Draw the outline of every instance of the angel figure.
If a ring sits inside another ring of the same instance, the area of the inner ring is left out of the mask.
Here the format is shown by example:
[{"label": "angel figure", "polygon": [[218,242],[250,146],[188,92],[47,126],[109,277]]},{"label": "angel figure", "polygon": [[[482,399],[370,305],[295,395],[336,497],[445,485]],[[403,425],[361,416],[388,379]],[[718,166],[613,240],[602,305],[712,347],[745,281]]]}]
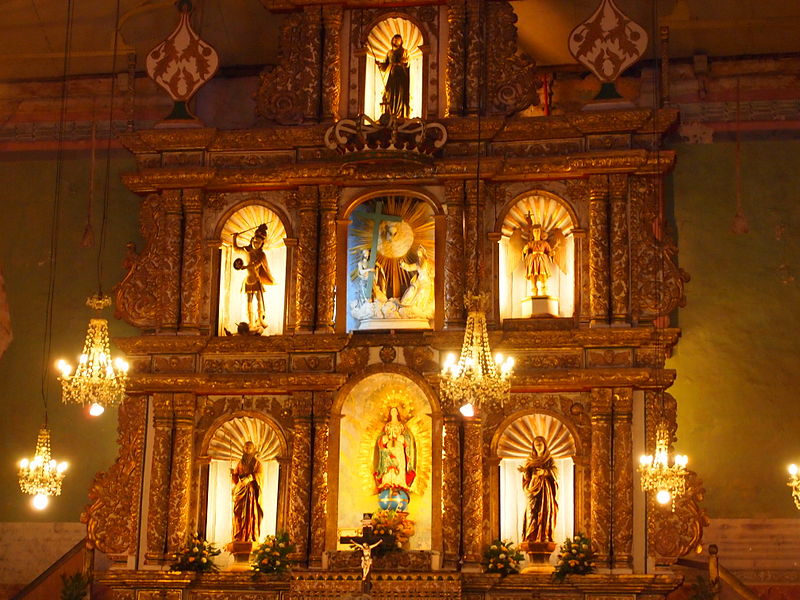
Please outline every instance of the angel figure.
[{"label": "angel figure", "polygon": [[[512,238],[512,246],[517,246],[525,265],[526,279],[531,282],[531,296],[536,297],[547,297],[547,282],[551,275],[553,263],[557,265],[562,272],[566,273],[566,259],[563,242],[564,236],[560,229],[553,228],[548,231],[539,223],[534,223],[530,213],[526,217],[527,226],[524,232],[520,228]],[[522,245],[522,235],[527,236],[527,241]]]}]

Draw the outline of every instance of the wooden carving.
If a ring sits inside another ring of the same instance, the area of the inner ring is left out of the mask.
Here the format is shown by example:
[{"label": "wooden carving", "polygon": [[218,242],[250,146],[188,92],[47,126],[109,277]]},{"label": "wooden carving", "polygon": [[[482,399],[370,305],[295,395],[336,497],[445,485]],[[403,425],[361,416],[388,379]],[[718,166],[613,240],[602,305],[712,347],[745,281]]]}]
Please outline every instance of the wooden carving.
[{"label": "wooden carving", "polygon": [[590,312],[592,321],[606,322],[609,314],[609,289],[608,285],[609,265],[608,202],[607,179],[603,176],[594,176],[591,181],[589,193],[590,218],[589,231],[589,270]]},{"label": "wooden carving", "polygon": [[183,252],[181,275],[181,329],[197,330],[201,325],[201,304],[204,293],[204,280],[205,270],[202,235],[201,191],[194,189],[185,191],[183,197],[184,219]]},{"label": "wooden carving", "polygon": [[611,525],[612,521],[611,506],[612,473],[610,472],[611,458],[611,395],[611,390],[606,388],[592,390],[591,422],[592,426],[591,483],[591,537],[597,553],[596,566],[608,566],[611,550]]},{"label": "wooden carving", "polygon": [[459,180],[446,182],[445,190],[446,198],[446,225],[445,280],[445,325],[450,326],[456,326],[464,323],[465,317],[465,310],[463,301],[465,290],[464,272],[465,266],[463,250],[464,246],[464,182]]},{"label": "wooden carving", "polygon": [[465,82],[465,35],[466,13],[463,1],[459,0],[448,0],[448,16],[449,36],[448,40],[447,81],[446,91],[447,95],[447,117],[461,114],[464,108]]}]

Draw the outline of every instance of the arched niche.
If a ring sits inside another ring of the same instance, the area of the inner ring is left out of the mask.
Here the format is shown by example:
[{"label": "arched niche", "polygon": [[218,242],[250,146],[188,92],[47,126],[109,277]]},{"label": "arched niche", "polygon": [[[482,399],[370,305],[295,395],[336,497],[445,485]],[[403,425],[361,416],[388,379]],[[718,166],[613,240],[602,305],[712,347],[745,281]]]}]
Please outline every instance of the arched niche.
[{"label": "arched niche", "polygon": [[[541,307],[548,306],[551,316],[572,317],[575,307],[575,245],[573,231],[577,226],[575,213],[565,201],[551,193],[543,191],[530,191],[518,197],[511,202],[500,223],[500,235],[498,245],[498,265],[499,307],[501,319],[537,316],[537,309],[529,299],[533,297],[549,297],[549,302],[541,303]],[[535,289],[529,273],[536,270],[535,262],[543,246],[535,243],[533,229],[538,227],[539,235],[547,245],[550,257],[542,259],[548,264],[549,276],[542,280],[543,285]]]},{"label": "arched niche", "polygon": [[551,415],[540,413],[528,413],[513,419],[499,434],[496,446],[496,454],[499,460],[498,472],[499,486],[499,534],[502,539],[509,539],[518,544],[523,540],[523,521],[528,501],[523,489],[521,469],[530,455],[534,440],[538,436],[542,436],[555,463],[557,475],[556,479],[558,486],[556,496],[558,511],[552,540],[558,544],[574,533],[575,515],[575,466],[576,446],[575,439],[567,426],[560,420]]},{"label": "arched niche", "polygon": [[389,71],[382,71],[376,63],[383,63],[392,47],[391,42],[394,35],[401,35],[407,55],[409,72],[409,96],[410,118],[423,117],[423,101],[425,97],[425,57],[423,51],[426,47],[422,31],[409,19],[397,16],[391,16],[378,21],[368,32],[365,39],[367,52],[365,66],[363,96],[363,114],[377,120],[383,112],[381,104]]},{"label": "arched niche", "polygon": [[[410,550],[429,550],[439,543],[440,520],[433,510],[440,498],[440,464],[435,457],[442,449],[434,434],[440,427],[433,417],[433,409],[428,394],[411,378],[397,372],[376,372],[359,379],[345,391],[334,439],[335,462],[331,465],[337,474],[338,490],[336,525],[336,539],[354,534],[360,526],[363,514],[377,512],[402,495],[388,486],[397,485],[398,478],[406,481],[405,490],[409,500],[405,510],[415,525],[415,533],[410,540]],[[397,471],[391,473],[383,467],[391,453],[400,464]],[[349,550],[349,545],[338,543],[338,550]]]},{"label": "arched niche", "polygon": [[232,417],[221,423],[211,432],[206,453],[208,461],[205,528],[207,540],[222,548],[232,540],[233,530],[233,510],[231,469],[235,468],[242,456],[246,442],[252,441],[256,449],[256,458],[261,462],[260,493],[259,502],[263,515],[261,523],[259,541],[278,530],[279,518],[279,490],[281,482],[280,460],[285,453],[286,445],[282,435],[271,421],[256,415],[247,414]]},{"label": "arched niche", "polygon": [[364,196],[353,202],[346,214],[348,218],[340,243],[345,246],[346,266],[341,271],[338,302],[342,302],[340,317],[344,318],[346,331],[394,329],[429,329],[437,327],[437,299],[441,298],[441,269],[436,244],[437,232],[443,225],[437,205],[427,197],[411,191],[388,191]]},{"label": "arched niche", "polygon": [[220,248],[217,335],[281,335],[285,329],[285,302],[287,283],[287,265],[286,228],[278,213],[263,204],[250,203],[234,210],[223,223],[219,235]]}]

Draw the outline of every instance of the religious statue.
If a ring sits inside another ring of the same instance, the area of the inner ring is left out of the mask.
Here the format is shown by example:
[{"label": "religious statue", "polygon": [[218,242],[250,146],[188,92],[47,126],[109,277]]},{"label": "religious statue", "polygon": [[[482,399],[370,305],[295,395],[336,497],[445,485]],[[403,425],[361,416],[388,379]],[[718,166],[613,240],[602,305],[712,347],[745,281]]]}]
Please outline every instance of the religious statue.
[{"label": "religious statue", "polygon": [[522,540],[528,544],[544,542],[554,542],[553,538],[558,509],[556,498],[557,485],[556,478],[556,467],[547,447],[545,438],[541,436],[536,436],[533,441],[531,452],[524,466],[518,468],[523,475],[522,482],[527,502],[523,523]]},{"label": "religious statue", "polygon": [[266,255],[263,247],[267,236],[267,225],[262,223],[257,228],[249,244],[242,246],[238,245],[237,239],[243,232],[233,234],[233,246],[236,250],[247,254],[248,260],[246,264],[241,258],[234,260],[233,267],[238,270],[247,270],[247,275],[243,285],[243,291],[246,295],[248,319],[248,324],[250,331],[262,331],[267,327],[264,296],[264,285],[271,285],[275,283],[267,262]]},{"label": "religious statue", "polygon": [[256,455],[255,444],[251,441],[247,441],[244,446],[244,453],[235,468],[231,469],[231,475],[233,486],[232,494],[233,504],[233,542],[257,542],[260,536],[260,528],[263,512],[260,504],[262,468],[261,464]]},{"label": "religious statue", "polygon": [[546,230],[541,223],[534,223],[530,213],[526,216],[527,228],[517,230],[511,240],[512,251],[520,252],[525,264],[525,275],[531,286],[531,296],[537,298],[543,298],[548,296],[547,289],[547,282],[552,272],[552,267],[555,263],[563,273],[567,272],[563,232],[559,229],[553,228]]},{"label": "religious statue", "polygon": [[400,312],[401,316],[410,316],[431,318],[434,312],[433,265],[428,259],[424,246],[420,245],[417,249],[417,260],[414,264],[402,260],[399,267],[406,271],[414,273],[408,286],[399,300]]},{"label": "religious statue", "polygon": [[392,406],[389,411],[389,417],[376,441],[374,455],[374,470],[373,475],[378,492],[389,489],[394,491],[402,490],[408,493],[416,475],[416,445],[413,435],[399,417],[399,411],[396,406]]},{"label": "religious statue", "polygon": [[384,541],[381,539],[371,545],[366,542],[352,542],[352,545],[356,548],[361,550],[362,554],[361,559],[362,577],[362,581],[367,581],[373,561],[371,553],[372,549],[380,544]]},{"label": "religious statue", "polygon": [[[387,302],[386,291],[386,276],[380,264],[376,262],[374,267],[369,267],[371,252],[368,248],[361,251],[361,257],[351,274],[351,278],[356,284],[356,302],[358,306],[375,301],[383,303]],[[373,274],[372,282],[370,286],[370,274]]]},{"label": "religious statue", "polygon": [[382,100],[383,113],[399,118],[407,118],[410,113],[410,75],[407,52],[404,47],[401,34],[395,34],[391,40],[391,48],[387,53],[384,62],[374,61],[382,72],[389,71],[385,81],[385,88]]}]

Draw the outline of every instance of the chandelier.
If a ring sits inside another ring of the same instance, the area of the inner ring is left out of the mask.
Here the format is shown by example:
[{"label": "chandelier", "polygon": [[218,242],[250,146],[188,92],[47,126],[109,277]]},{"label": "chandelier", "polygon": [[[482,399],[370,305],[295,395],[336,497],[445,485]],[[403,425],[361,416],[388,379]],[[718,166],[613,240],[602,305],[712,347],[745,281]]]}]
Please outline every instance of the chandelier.
[{"label": "chandelier", "polygon": [[472,307],[469,311],[460,357],[457,361],[453,354],[448,355],[441,373],[440,390],[444,398],[448,399],[459,405],[462,413],[468,417],[473,416],[483,403],[502,406],[510,391],[510,378],[514,363],[512,356],[504,358],[500,353],[493,358],[488,339],[485,313],[478,308],[482,298],[477,296],[472,298]]},{"label": "chandelier", "polygon": [[798,474],[798,466],[792,463],[788,468],[790,476],[789,482],[786,484],[792,488],[792,495],[796,508],[800,511],[800,474]]},{"label": "chandelier", "polygon": [[666,423],[662,420],[658,425],[655,432],[656,444],[654,455],[641,455],[640,460],[639,471],[641,475],[641,484],[643,491],[655,491],[657,501],[661,504],[671,503],[673,512],[675,507],[675,498],[683,495],[686,490],[686,483],[688,456],[676,454],[672,465],[670,466],[669,448],[670,440],[669,430]]},{"label": "chandelier", "polygon": [[[75,373],[72,375],[72,366],[63,360],[58,360],[57,367],[61,371],[62,397],[64,403],[90,404],[90,414],[96,416],[103,413],[106,407],[116,405],[124,399],[127,378],[128,364],[119,358],[113,361],[110,352],[108,329],[108,320],[100,318],[91,318],[89,323],[84,345]],[[86,305],[98,311],[111,305],[111,299],[107,296],[98,294],[87,298]]]},{"label": "chandelier", "polygon": [[51,457],[50,438],[49,428],[45,426],[40,429],[37,440],[34,458],[32,460],[22,459],[19,464],[19,483],[22,493],[33,495],[33,506],[38,510],[42,510],[48,505],[50,496],[60,495],[62,482],[68,465],[65,461],[59,463]]}]

